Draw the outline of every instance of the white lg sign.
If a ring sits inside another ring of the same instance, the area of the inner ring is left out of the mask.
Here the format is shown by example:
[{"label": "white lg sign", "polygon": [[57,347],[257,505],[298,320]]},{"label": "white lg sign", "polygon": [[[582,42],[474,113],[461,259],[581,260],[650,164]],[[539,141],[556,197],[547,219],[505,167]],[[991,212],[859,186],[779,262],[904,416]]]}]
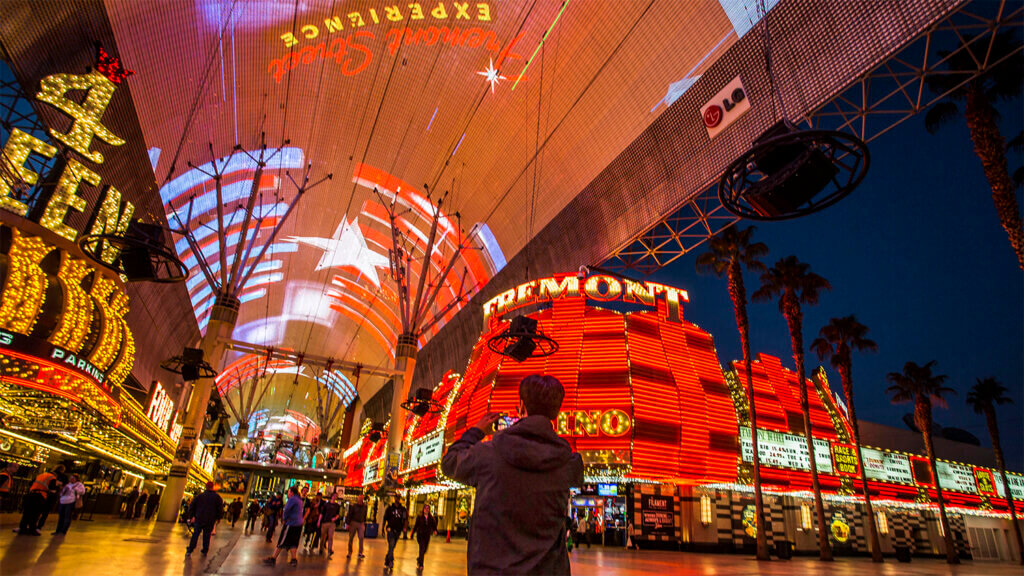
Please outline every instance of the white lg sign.
[{"label": "white lg sign", "polygon": [[740,77],[738,76],[729,83],[706,104],[700,110],[702,120],[708,132],[709,137],[713,138],[750,109],[750,102]]}]

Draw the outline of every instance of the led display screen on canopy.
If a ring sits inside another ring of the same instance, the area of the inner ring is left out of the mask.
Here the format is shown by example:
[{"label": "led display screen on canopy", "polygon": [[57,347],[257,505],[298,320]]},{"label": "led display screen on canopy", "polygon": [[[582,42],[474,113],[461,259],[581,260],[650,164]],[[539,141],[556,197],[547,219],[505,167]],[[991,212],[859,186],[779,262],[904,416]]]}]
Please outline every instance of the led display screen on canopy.
[{"label": "led display screen on canopy", "polygon": [[[130,81],[147,147],[162,149],[155,171],[162,178],[173,163],[181,174],[187,160],[199,165],[209,162],[209,143],[217,157],[225,157],[235,144],[252,152],[265,132],[268,145],[279,146],[287,139],[320,174],[356,174],[369,165],[414,185],[407,188],[436,200],[449,191],[443,210],[451,217],[460,212],[467,234],[477,224],[482,243],[515,255],[528,239],[526,182],[535,154],[534,104],[542,94],[542,114],[551,117],[539,137],[545,170],[538,170],[535,230],[539,230],[666,108],[669,87],[682,79],[697,77],[739,37],[728,10],[715,0],[646,5],[608,1],[531,3],[526,1],[407,3],[310,1],[297,4],[270,2],[259,4],[218,1],[198,3],[108,3],[107,11],[123,57],[137,70],[161,70],[159,77],[141,72]],[[360,333],[352,352],[369,362],[385,360],[379,340],[391,344],[387,312],[359,290],[343,285],[342,298],[329,301],[338,308],[338,326],[328,329],[286,326],[274,331],[292,348],[330,342],[345,347],[354,328]],[[377,201],[371,188],[337,179],[305,196],[282,236],[331,239],[342,222],[367,227],[364,207]],[[300,244],[290,253],[274,253],[283,266],[267,273],[267,284],[250,288],[263,306],[242,307],[240,326],[258,316],[280,317],[282,291],[294,280],[311,278],[333,290],[335,277],[354,280],[373,295],[377,287],[348,275],[314,270],[325,252]],[[197,93],[217,106],[192,106]],[[364,234],[369,249],[383,256],[387,253]],[[498,270],[505,255],[484,256]],[[414,221],[414,227],[424,234],[429,227]]]}]

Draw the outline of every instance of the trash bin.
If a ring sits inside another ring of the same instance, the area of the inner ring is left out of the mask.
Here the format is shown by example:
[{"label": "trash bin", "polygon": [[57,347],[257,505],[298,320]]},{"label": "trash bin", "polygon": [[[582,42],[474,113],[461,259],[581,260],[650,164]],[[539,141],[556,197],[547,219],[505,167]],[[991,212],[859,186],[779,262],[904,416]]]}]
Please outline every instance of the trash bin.
[{"label": "trash bin", "polygon": [[899,562],[903,563],[907,563],[911,562],[911,554],[909,546],[902,545],[900,546],[895,546],[894,548],[896,557]]},{"label": "trash bin", "polygon": [[364,529],[364,537],[370,539],[376,539],[378,536],[378,530],[379,526],[378,523],[366,523]]},{"label": "trash bin", "polygon": [[788,541],[777,541],[775,544],[777,557],[781,560],[790,560],[792,556],[793,543]]}]

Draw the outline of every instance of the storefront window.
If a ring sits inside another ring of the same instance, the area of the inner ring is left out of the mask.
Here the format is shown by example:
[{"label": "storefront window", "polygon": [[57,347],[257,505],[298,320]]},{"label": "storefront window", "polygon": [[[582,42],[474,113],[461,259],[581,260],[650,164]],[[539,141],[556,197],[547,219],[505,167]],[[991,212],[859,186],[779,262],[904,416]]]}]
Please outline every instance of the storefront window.
[{"label": "storefront window", "polygon": [[700,521],[702,525],[707,526],[711,524],[712,520],[711,498],[707,493],[700,496]]},{"label": "storefront window", "polygon": [[811,530],[812,524],[811,514],[810,507],[807,503],[801,503],[800,510],[800,525],[802,531],[807,531]]}]

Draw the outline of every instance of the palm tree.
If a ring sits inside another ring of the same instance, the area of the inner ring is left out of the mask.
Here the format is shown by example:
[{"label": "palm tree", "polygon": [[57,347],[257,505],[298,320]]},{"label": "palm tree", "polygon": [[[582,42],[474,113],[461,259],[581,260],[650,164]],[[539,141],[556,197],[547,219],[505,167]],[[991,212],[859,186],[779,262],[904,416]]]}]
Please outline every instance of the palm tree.
[{"label": "palm tree", "polygon": [[906,362],[902,372],[889,372],[886,378],[892,384],[887,390],[894,404],[913,402],[915,423],[922,434],[936,489],[940,514],[940,520],[945,543],[947,562],[951,564],[960,564],[955,548],[945,509],[943,493],[938,477],[932,437],[932,411],[933,403],[946,408],[944,394],[955,393],[953,389],[943,386],[948,376],[932,374],[932,370],[936,364],[934,360],[920,366],[913,362]]},{"label": "palm tree", "polygon": [[1006,494],[1006,498],[1010,511],[1022,564],[1024,564],[1024,538],[1022,538],[1021,529],[1017,521],[1014,502],[1009,487],[1001,441],[995,410],[996,405],[1012,403],[1012,399],[1006,396],[1007,389],[993,377],[978,380],[969,392],[967,398],[967,404],[973,408],[976,413],[985,415],[995,455],[997,465],[999,469]]},{"label": "palm tree", "polygon": [[752,364],[749,335],[749,321],[747,313],[747,299],[742,270],[743,266],[758,272],[765,270],[765,265],[758,259],[768,254],[768,247],[763,243],[750,241],[755,228],[751,226],[741,230],[733,225],[709,239],[709,251],[702,254],[696,259],[696,270],[703,274],[712,273],[719,277],[726,276],[728,280],[728,288],[734,311],[741,342],[748,388],[749,414],[753,452],[754,490],[757,528],[756,535],[756,554],[758,560],[769,560],[765,526],[765,520],[762,491],[754,390],[752,376]]},{"label": "palm tree", "polygon": [[856,320],[855,316],[851,315],[846,317],[830,319],[829,323],[820,329],[819,336],[811,344],[811,348],[818,356],[820,360],[831,359],[831,364],[839,373],[849,413],[849,418],[853,432],[855,450],[861,475],[863,493],[865,500],[873,562],[882,562],[883,558],[865,470],[860,449],[860,437],[858,420],[856,415],[853,394],[851,354],[853,350],[877,352],[877,343],[867,338],[868,328]]},{"label": "palm tree", "polygon": [[[990,41],[976,41],[970,36],[965,36],[959,49],[951,57],[949,52],[939,52],[941,56],[948,57],[948,73],[926,75],[926,82],[931,90],[938,94],[949,92],[947,98],[930,109],[925,116],[925,124],[928,131],[934,133],[943,125],[960,113],[959,103],[963,103],[963,115],[969,129],[975,152],[981,161],[986,178],[990,185],[997,214],[1018,259],[1019,265],[1024,270],[1024,231],[1015,193],[1015,187],[1008,168],[1005,141],[998,124],[999,114],[994,106],[996,102],[1020,97],[1022,89],[1020,70],[1024,67],[1024,58],[1014,34],[1005,32],[993,36]],[[989,68],[962,86],[958,86],[966,75],[978,70],[979,63],[998,62],[1005,58],[1000,65]]]},{"label": "palm tree", "polygon": [[754,301],[766,301],[778,297],[780,310],[787,322],[799,381],[804,428],[808,450],[819,532],[818,536],[821,561],[832,561],[832,552],[828,542],[829,529],[826,524],[813,444],[813,436],[810,422],[808,393],[804,367],[804,347],[802,331],[802,304],[815,305],[818,301],[820,291],[832,289],[826,279],[810,271],[810,266],[791,255],[780,260],[761,275],[761,286],[753,295]]}]

